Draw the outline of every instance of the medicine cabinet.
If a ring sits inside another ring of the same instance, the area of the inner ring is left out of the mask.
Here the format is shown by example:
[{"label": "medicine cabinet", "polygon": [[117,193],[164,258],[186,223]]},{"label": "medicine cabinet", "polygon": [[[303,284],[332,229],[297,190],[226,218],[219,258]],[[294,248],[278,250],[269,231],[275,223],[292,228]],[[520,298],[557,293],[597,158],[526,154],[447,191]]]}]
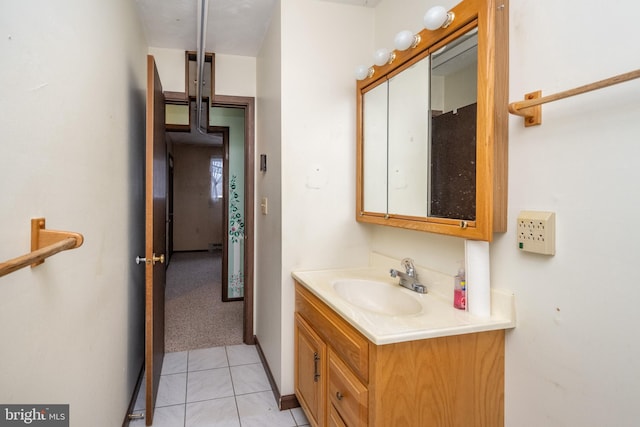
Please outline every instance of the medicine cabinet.
[{"label": "medicine cabinet", "polygon": [[507,163],[508,32],[508,0],[464,0],[452,9],[455,18],[449,26],[434,31],[424,30],[418,34],[420,42],[405,51],[395,51],[386,65],[372,67],[370,75],[357,83],[357,164],[356,219],[361,222],[405,228],[462,237],[470,239],[491,241],[493,232],[506,231]]}]

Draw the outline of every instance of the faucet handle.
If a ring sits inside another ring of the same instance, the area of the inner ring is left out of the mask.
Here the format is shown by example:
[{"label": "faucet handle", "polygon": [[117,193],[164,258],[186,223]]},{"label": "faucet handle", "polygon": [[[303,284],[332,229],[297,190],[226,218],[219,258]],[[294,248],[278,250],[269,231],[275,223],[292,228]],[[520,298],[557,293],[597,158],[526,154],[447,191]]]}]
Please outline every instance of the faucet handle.
[{"label": "faucet handle", "polygon": [[390,276],[394,278],[397,277],[398,273],[398,271],[394,269],[390,269]]},{"label": "faucet handle", "polygon": [[407,274],[412,275],[415,273],[415,269],[412,258],[405,258],[401,260],[401,264],[405,269],[407,273]]}]

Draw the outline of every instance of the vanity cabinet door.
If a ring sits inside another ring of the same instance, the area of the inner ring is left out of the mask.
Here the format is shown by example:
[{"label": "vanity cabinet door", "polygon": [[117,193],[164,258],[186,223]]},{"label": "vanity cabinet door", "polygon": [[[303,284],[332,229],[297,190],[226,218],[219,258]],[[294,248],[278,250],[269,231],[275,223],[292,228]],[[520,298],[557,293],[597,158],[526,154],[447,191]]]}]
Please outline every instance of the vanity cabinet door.
[{"label": "vanity cabinet door", "polygon": [[324,427],[326,400],[325,390],[326,386],[326,345],[315,332],[300,315],[296,312],[294,330],[295,360],[295,367],[294,380],[296,397],[305,411],[311,425],[315,427]]},{"label": "vanity cabinet door", "polygon": [[346,426],[351,427],[364,427],[368,425],[368,392],[367,388],[337,355],[332,349],[329,349],[328,374],[328,395],[333,408],[335,408]]}]

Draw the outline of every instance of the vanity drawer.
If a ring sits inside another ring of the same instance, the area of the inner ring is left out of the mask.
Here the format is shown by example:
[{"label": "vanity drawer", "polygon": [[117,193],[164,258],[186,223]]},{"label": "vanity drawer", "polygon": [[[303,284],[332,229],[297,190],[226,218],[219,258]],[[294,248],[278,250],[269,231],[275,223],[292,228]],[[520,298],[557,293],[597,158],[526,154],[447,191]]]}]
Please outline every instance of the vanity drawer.
[{"label": "vanity drawer", "polygon": [[296,310],[309,324],[314,325],[314,328],[322,338],[365,384],[369,382],[369,368],[368,364],[369,352],[369,344],[367,339],[303,286],[296,282]]},{"label": "vanity drawer", "polygon": [[335,407],[331,404],[330,406],[328,424],[329,427],[347,427],[347,426],[342,419],[338,413]]},{"label": "vanity drawer", "polygon": [[368,390],[334,352],[330,350],[328,362],[329,363],[328,374],[328,391],[332,408],[336,410],[346,426],[350,427],[367,426],[368,414]]}]

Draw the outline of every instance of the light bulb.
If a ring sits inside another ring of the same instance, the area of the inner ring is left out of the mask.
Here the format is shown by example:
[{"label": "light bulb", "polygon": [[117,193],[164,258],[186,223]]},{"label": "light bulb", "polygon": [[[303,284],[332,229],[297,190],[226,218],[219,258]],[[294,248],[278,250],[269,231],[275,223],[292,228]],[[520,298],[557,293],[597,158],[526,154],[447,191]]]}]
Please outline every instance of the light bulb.
[{"label": "light bulb", "polygon": [[390,57],[390,53],[388,49],[384,48],[379,48],[381,49],[376,50],[374,54],[374,61],[375,65],[380,66],[382,66],[388,63]]},{"label": "light bulb", "polygon": [[411,31],[405,30],[400,32],[395,36],[394,43],[397,50],[403,51],[414,45],[416,38]]},{"label": "light bulb", "polygon": [[454,18],[454,14],[452,12],[448,12],[443,6],[434,6],[428,10],[424,16],[424,27],[429,30],[436,30],[440,28],[445,28],[452,22]]},{"label": "light bulb", "polygon": [[355,76],[357,80],[363,80],[368,77],[370,72],[369,67],[368,67],[364,65],[359,65],[358,67],[357,65],[355,72]]}]

